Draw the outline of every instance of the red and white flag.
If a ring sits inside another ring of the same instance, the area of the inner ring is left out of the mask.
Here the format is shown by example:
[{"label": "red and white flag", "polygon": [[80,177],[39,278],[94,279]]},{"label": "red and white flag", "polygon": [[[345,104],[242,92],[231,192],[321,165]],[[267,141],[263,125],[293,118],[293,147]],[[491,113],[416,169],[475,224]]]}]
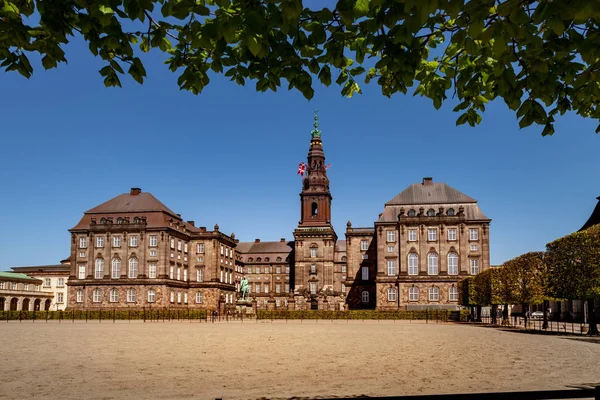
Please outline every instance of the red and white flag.
[{"label": "red and white flag", "polygon": [[307,166],[304,162],[301,162],[298,167],[297,175],[300,174],[298,175],[304,176],[305,171]]},{"label": "red and white flag", "polygon": [[328,164],[325,168],[327,170],[330,166],[331,168],[331,164]]}]

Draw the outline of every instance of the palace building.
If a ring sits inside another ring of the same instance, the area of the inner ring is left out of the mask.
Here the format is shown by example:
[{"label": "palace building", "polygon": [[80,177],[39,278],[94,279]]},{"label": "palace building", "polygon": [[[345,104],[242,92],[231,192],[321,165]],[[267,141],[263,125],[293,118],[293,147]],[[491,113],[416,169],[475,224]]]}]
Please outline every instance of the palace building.
[{"label": "palace building", "polygon": [[387,202],[372,227],[353,227],[349,221],[344,234],[345,240],[339,238],[332,224],[332,197],[321,133],[316,115],[307,160],[302,169],[303,178],[300,196],[300,222],[293,232],[293,240],[241,242],[234,235],[221,233],[217,224],[212,230],[196,226],[193,221],[185,221],[151,194],[135,188],[85,212],[81,220],[71,230],[71,241],[68,307],[76,309],[109,308],[204,308],[223,312],[235,308],[239,283],[244,275],[248,279],[254,306],[259,309],[314,309],[335,310],[367,308],[387,310],[437,308],[458,309],[457,281],[467,275],[473,275],[489,267],[489,219],[481,211],[476,200],[445,184],[428,178],[411,185]]}]

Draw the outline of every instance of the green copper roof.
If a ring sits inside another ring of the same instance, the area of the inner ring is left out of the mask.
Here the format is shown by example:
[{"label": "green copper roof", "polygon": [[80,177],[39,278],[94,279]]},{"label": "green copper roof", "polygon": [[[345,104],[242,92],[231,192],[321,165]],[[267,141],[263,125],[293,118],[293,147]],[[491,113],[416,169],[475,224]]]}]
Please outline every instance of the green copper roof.
[{"label": "green copper roof", "polygon": [[14,279],[31,280],[36,281],[39,279],[32,278],[26,274],[9,272],[0,272],[0,278],[10,278]]},{"label": "green copper roof", "polygon": [[320,138],[322,132],[318,129],[319,125],[318,118],[318,110],[315,110],[314,113],[314,128],[311,132],[313,138]]}]

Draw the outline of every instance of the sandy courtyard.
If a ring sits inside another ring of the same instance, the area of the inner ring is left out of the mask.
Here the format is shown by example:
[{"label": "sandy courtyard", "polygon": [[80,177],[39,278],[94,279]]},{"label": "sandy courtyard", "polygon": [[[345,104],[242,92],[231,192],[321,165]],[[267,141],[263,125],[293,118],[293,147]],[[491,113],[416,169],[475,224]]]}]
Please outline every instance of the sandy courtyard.
[{"label": "sandy courtyard", "polygon": [[429,324],[385,321],[351,322],[320,321],[219,323],[178,322],[164,323],[120,322],[30,323],[0,323],[2,342],[0,370],[0,398],[13,399],[37,398],[118,399],[174,399],[187,398],[210,399],[221,397],[225,399],[289,398],[295,396],[332,396],[426,394],[495,391],[559,389],[585,384],[600,385],[600,345],[558,337],[512,333],[483,327],[446,324]]}]

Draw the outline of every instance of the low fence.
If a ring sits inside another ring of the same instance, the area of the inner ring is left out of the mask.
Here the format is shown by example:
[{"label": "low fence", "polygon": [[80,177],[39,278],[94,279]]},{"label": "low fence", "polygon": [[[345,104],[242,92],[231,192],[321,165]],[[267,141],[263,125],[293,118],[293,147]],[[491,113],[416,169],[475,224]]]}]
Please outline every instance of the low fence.
[{"label": "low fence", "polygon": [[84,320],[86,321],[110,321],[114,322],[117,320],[141,320],[150,322],[155,321],[172,321],[176,320],[203,321],[207,322],[213,319],[213,315],[208,316],[207,310],[150,309],[134,310],[114,310],[79,310],[57,311],[0,311],[0,321],[4,320],[8,321],[13,320],[17,320],[21,321],[28,320],[34,321],[38,320],[45,321],[51,320],[66,321]]},{"label": "low fence", "polygon": [[482,316],[480,320],[470,321],[468,322],[500,326],[504,326],[522,328],[528,329],[536,331],[562,333],[579,334],[583,335],[587,333],[589,325],[584,323],[556,321],[550,320],[547,323],[547,328],[543,330],[543,319],[535,319],[529,318],[525,324],[525,318],[519,317],[511,317],[504,321],[500,318],[496,318],[495,320],[489,316]]},{"label": "low fence", "polygon": [[464,311],[437,310],[391,311],[363,310],[339,311],[309,310],[258,310],[256,316],[257,320],[410,320],[408,321],[416,320],[428,322],[451,322],[466,321],[468,312]]}]

